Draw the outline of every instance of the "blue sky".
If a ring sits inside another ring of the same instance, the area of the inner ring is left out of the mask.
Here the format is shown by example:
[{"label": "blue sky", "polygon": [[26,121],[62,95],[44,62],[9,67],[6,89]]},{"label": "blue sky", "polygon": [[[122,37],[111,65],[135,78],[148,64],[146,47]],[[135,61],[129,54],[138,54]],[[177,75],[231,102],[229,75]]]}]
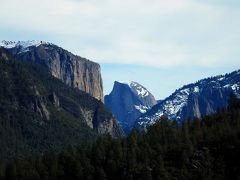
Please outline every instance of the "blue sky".
[{"label": "blue sky", "polygon": [[97,62],[101,64],[104,83],[105,94],[109,93],[112,88],[114,80],[133,80],[143,84],[147,88],[155,95],[157,99],[162,99],[169,95],[176,89],[187,83],[194,82],[204,77],[226,73],[240,68],[239,58],[240,56],[240,0],[234,0],[146,0],[54,0],[2,0],[0,8],[0,39],[5,40],[42,40],[54,43],[76,54]]},{"label": "blue sky", "polygon": [[143,85],[158,99],[163,99],[167,97],[177,89],[181,87],[186,84],[195,82],[200,79],[208,77],[227,73],[235,70],[235,67],[226,67],[222,68],[216,67],[217,68],[211,67],[212,68],[191,67],[187,66],[181,67],[169,68],[163,69],[151,67],[142,66],[134,65],[109,64],[104,64],[103,62],[102,67],[102,73],[103,79],[108,79],[105,82],[105,88],[104,86],[105,93],[109,93],[112,89],[113,82],[116,80],[127,81],[131,80],[136,81]]}]

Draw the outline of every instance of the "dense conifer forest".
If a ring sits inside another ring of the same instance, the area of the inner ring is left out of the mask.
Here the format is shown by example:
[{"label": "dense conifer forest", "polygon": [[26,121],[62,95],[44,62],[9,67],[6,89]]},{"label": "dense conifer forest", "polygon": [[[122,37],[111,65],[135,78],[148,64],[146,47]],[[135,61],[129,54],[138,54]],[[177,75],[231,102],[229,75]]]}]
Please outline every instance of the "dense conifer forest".
[{"label": "dense conifer forest", "polygon": [[34,63],[21,62],[12,58],[0,48],[0,162],[4,164],[15,157],[23,157],[27,155],[40,155],[46,151],[50,151],[59,152],[68,147],[76,147],[83,143],[90,143],[94,142],[99,132],[86,125],[84,117],[81,108],[91,110],[94,112],[93,120],[96,126],[101,120],[110,119],[112,115],[102,102],[75,88],[71,88],[52,76],[46,69],[41,66]]},{"label": "dense conifer forest", "polygon": [[1,165],[0,172],[1,179],[11,180],[12,179],[69,179],[100,179],[112,179],[116,180],[129,179],[140,179],[144,180],[159,179],[167,180],[173,179],[184,180],[189,179],[194,180],[205,179],[203,180],[224,179],[230,179],[232,180],[240,178],[240,102],[233,93],[229,99],[229,107],[226,109],[221,109],[215,115],[207,116],[202,119],[190,119],[179,125],[175,122],[163,117],[146,132],[138,132],[134,129],[127,138],[115,139],[108,135],[104,135],[100,137],[91,145],[83,145],[77,148],[70,148],[60,153],[49,152],[37,157],[17,158],[6,165]]}]

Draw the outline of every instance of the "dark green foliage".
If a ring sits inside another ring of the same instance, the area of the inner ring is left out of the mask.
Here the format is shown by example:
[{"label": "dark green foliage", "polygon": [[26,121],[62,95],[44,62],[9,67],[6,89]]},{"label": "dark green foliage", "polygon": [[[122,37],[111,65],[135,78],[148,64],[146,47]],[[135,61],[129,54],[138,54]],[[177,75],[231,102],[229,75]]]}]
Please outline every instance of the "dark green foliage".
[{"label": "dark green foliage", "polygon": [[[31,63],[16,61],[6,55],[4,51],[0,49],[0,148],[0,161],[4,163],[12,159],[16,156],[21,158],[25,156],[40,155],[46,151],[51,151],[58,152],[69,147],[76,147],[83,143],[91,143],[96,139],[97,133],[91,129],[85,124],[81,109],[85,109],[92,110],[95,114],[94,122],[99,123],[99,122],[112,117],[112,115],[101,102],[81,91],[77,89],[71,88],[60,81],[51,76],[46,69],[39,65]],[[7,172],[14,170],[14,167],[9,167]]]},{"label": "dark green foliage", "polygon": [[[234,180],[240,178],[240,102],[234,95],[230,95],[228,108],[219,110],[216,114],[199,119],[187,120],[180,126],[175,122],[163,117],[158,122],[148,129],[148,133],[140,133],[134,130],[126,138],[114,139],[108,135],[101,136],[92,144],[83,144],[84,140],[94,139],[96,135],[82,123],[82,115],[78,107],[83,107],[95,109],[95,117],[96,123],[109,113],[100,103],[93,100],[80,91],[68,87],[52,77],[42,68],[33,64],[27,64],[17,63],[10,60],[0,60],[0,153],[1,157],[0,172],[0,179],[8,180],[13,179],[32,179],[61,180],[66,179],[70,180],[79,179],[89,180],[96,179],[133,180],[137,179],[148,180],[156,179],[163,180],[187,180],[214,179],[218,180],[225,179]],[[50,120],[35,111],[34,106],[35,101],[44,103],[53,115]],[[58,98],[62,106],[55,107],[53,92]],[[6,163],[6,161],[17,155],[16,159]],[[36,96],[35,88],[39,91],[40,96]],[[64,147],[65,143],[69,147]]]},{"label": "dark green foliage", "polygon": [[229,103],[228,101],[229,107],[230,108],[235,109],[239,109],[240,107],[240,102],[237,98],[237,96],[233,93],[235,92],[231,92],[229,98]]},{"label": "dark green foliage", "polygon": [[110,136],[106,135],[99,137],[95,143],[89,146],[83,145],[76,149],[72,148],[59,154],[53,153],[48,153],[39,158],[32,158],[21,160],[17,160],[10,163],[5,167],[1,167],[1,177],[7,179],[96,179],[133,180],[137,179],[148,180],[156,179],[163,180],[198,180],[202,179],[207,180],[218,180],[227,179],[234,180],[240,178],[240,109],[233,104],[238,104],[240,100],[233,98],[228,109],[223,109],[214,115],[205,117],[201,121],[197,119],[193,120],[187,120],[179,127],[176,122],[167,119],[163,117],[158,122],[148,129],[148,133],[140,133],[134,130],[130,133],[128,137],[120,139],[114,139]]}]

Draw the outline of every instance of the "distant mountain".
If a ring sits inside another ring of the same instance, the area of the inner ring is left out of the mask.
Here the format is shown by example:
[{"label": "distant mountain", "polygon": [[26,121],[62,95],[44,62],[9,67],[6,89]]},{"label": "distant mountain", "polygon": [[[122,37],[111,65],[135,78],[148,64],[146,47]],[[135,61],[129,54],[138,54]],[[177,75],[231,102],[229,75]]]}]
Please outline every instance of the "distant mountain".
[{"label": "distant mountain", "polygon": [[162,102],[164,100],[157,100],[157,104]]},{"label": "distant mountain", "polygon": [[69,147],[77,146],[82,143],[92,142],[98,135],[108,133],[115,137],[121,137],[123,133],[120,127],[110,111],[106,108],[102,102],[94,98],[88,94],[76,88],[72,88],[66,85],[62,82],[51,75],[47,69],[35,63],[17,61],[11,58],[4,50],[0,48],[0,137],[0,160],[8,160],[17,155],[20,157],[23,155],[29,156],[37,153],[40,154],[45,151],[59,151]]},{"label": "distant mountain", "polygon": [[46,42],[42,41],[1,41],[0,46],[6,49],[14,58],[18,60],[34,62],[42,65],[48,68],[49,72],[55,77],[62,80],[63,82],[72,87],[75,87],[88,93],[99,100],[103,100],[103,87],[100,69],[100,65],[94,62],[88,60],[79,56],[74,55],[66,50],[51,43]]},{"label": "distant mountain", "polygon": [[135,120],[143,114],[147,112],[152,106],[156,104],[156,101],[153,95],[144,87],[143,86],[136,82],[120,82],[116,81],[115,80],[113,89],[110,94],[105,96],[105,104],[112,112],[115,116],[119,122],[125,133],[129,133],[129,132],[132,128],[135,122]]},{"label": "distant mountain", "polygon": [[227,107],[229,94],[233,91],[237,96],[240,96],[240,70],[233,72],[229,74],[208,78],[204,79],[192,84],[186,85],[181,88],[177,90],[170,96],[156,105],[150,110],[139,118],[134,126],[141,129],[153,124],[162,116],[164,115],[173,120],[177,120],[179,122],[189,117],[191,118],[195,117],[200,118],[203,116],[211,114],[217,111],[217,109]]}]

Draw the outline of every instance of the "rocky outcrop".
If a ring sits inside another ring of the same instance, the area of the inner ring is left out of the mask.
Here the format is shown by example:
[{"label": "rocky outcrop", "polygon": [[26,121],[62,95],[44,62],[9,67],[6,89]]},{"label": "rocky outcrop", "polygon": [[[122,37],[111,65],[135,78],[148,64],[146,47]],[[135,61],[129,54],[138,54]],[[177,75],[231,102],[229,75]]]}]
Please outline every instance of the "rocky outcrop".
[{"label": "rocky outcrop", "polygon": [[40,99],[35,99],[34,104],[33,102],[33,107],[34,111],[40,115],[41,117],[42,118],[46,118],[44,119],[50,120],[50,114],[46,106],[43,101],[39,100]]},{"label": "rocky outcrop", "polygon": [[85,122],[90,128],[95,129],[98,133],[102,134],[106,134],[107,133],[113,136],[114,137],[120,137],[124,135],[124,132],[123,132],[115,118],[110,116],[106,118],[100,119],[97,117],[99,113],[99,111],[98,109],[95,111],[84,108],[80,108],[81,110],[81,112],[84,118],[83,118]]},{"label": "rocky outcrop", "polygon": [[149,126],[153,124],[162,116],[166,116],[170,119],[178,121],[180,123],[187,118],[201,118],[206,115],[209,115],[216,112],[219,108],[227,108],[228,104],[229,93],[233,92],[240,98],[240,70],[225,75],[219,76],[203,79],[195,83],[183,86],[183,87],[177,90],[170,96],[156,105],[150,110],[139,118],[134,126],[140,129],[144,129]]},{"label": "rocky outcrop", "polygon": [[60,105],[60,101],[56,94],[54,92],[48,96],[48,98],[53,105],[57,108],[59,109]]},{"label": "rocky outcrop", "polygon": [[135,120],[148,110],[154,105],[156,104],[156,101],[153,95],[144,87],[138,83],[136,82],[119,82],[115,81],[114,86],[112,92],[108,95],[105,96],[105,101],[104,99],[105,104],[112,112],[119,122],[125,133],[128,134],[131,130],[135,122]]},{"label": "rocky outcrop", "polygon": [[11,161],[17,157],[42,155],[43,152],[61,152],[70,147],[77,147],[82,144],[93,143],[100,134],[108,133],[115,137],[121,137],[123,133],[120,127],[110,111],[104,105],[101,101],[78,89],[70,87],[52,76],[46,69],[34,63],[25,63],[15,60],[9,56],[0,47],[0,120],[1,124],[0,129],[1,134],[0,137],[1,147],[5,150],[0,152],[0,162]]},{"label": "rocky outcrop", "polygon": [[51,74],[55,77],[62,80],[63,82],[72,87],[75,87],[90,94],[92,96],[99,100],[103,101],[103,87],[102,82],[100,65],[94,62],[88,60],[79,56],[74,55],[66,50],[59,47],[50,43],[33,41],[28,41],[10,42],[4,41],[0,43],[2,47],[6,48],[9,53],[15,58],[19,60],[25,61],[29,61],[37,63],[47,67]]},{"label": "rocky outcrop", "polygon": [[[47,69],[34,63],[24,63],[15,60],[10,57],[10,61],[8,53],[5,50],[0,48],[0,61],[4,66],[2,68],[0,63],[1,72],[0,81],[3,86],[2,89],[8,89],[7,92],[14,97],[7,97],[10,95],[6,95],[6,100],[3,102],[9,102],[11,109],[12,107],[16,110],[22,109],[24,106],[26,112],[41,117],[37,119],[41,123],[48,119],[49,123],[57,118],[61,119],[61,116],[65,119],[65,115],[70,119],[75,118],[75,122],[70,122],[78,124],[85,123],[92,131],[102,134],[108,133],[115,137],[123,136],[124,134],[117,121],[103,103],[85,92],[78,89],[70,87],[58,80],[48,73]],[[3,97],[6,90],[2,90],[0,94]],[[24,116],[24,114],[19,113],[19,116]],[[5,66],[9,68],[4,69]],[[32,120],[37,121],[36,118]],[[4,85],[5,84],[11,84],[9,85]]]},{"label": "rocky outcrop", "polygon": [[101,134],[105,134],[107,133],[114,137],[120,137],[124,135],[124,132],[122,130],[114,117],[113,117],[109,119],[107,119],[104,121],[98,123],[97,128],[97,132]]},{"label": "rocky outcrop", "polygon": [[[59,94],[55,99],[59,99],[59,107],[62,108],[73,115],[77,118],[82,120],[87,126],[94,130],[99,134],[109,134],[113,136],[114,137],[120,137],[124,135],[124,133],[119,125],[117,121],[113,116],[111,112],[108,111],[102,102],[98,101],[94,98],[87,97],[86,94],[82,94],[81,97],[75,96],[74,99]],[[83,96],[86,96],[86,97],[83,98]]]}]

